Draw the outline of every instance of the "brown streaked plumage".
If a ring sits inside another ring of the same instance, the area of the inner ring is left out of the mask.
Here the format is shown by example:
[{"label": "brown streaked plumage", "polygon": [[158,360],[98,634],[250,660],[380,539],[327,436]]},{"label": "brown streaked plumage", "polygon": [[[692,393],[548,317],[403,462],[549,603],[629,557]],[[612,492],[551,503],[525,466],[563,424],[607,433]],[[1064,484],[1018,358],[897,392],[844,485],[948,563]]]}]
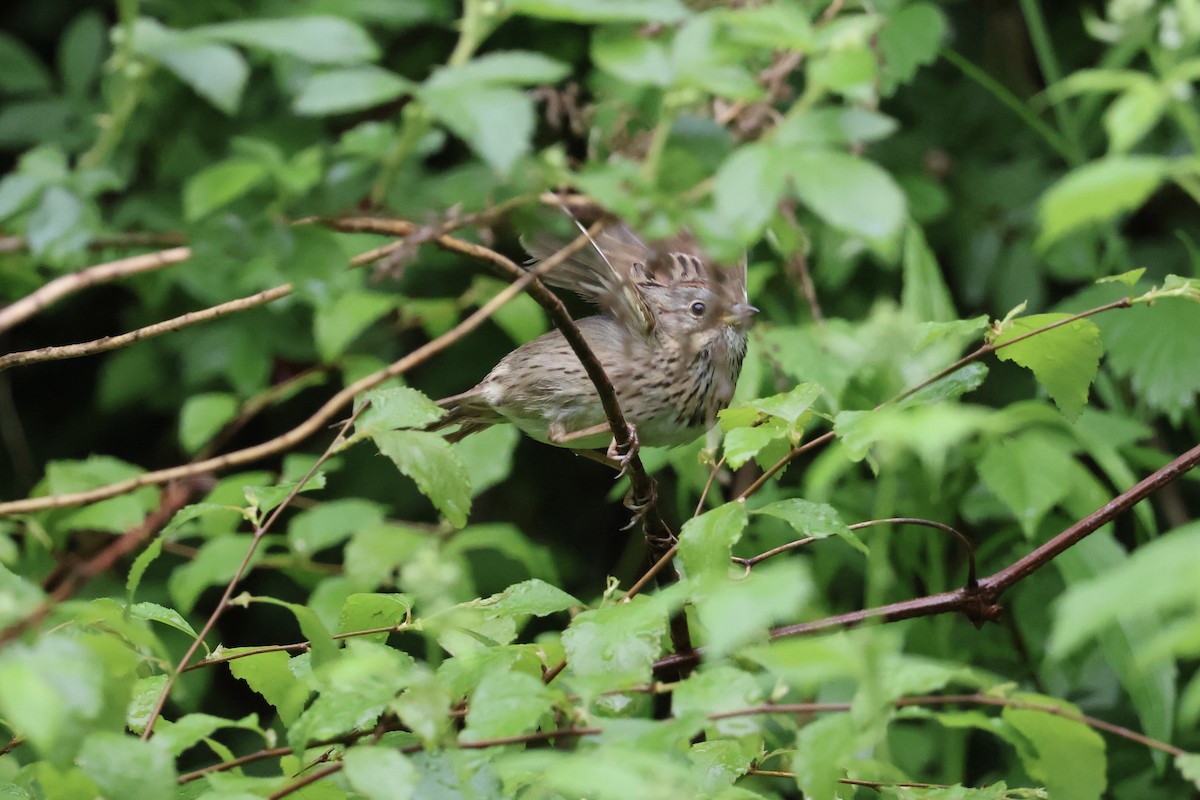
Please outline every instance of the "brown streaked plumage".
[{"label": "brown streaked plumage", "polygon": [[[579,320],[577,325],[611,381],[628,422],[636,428],[638,441],[649,446],[673,446],[689,442],[714,423],[718,411],[729,405],[746,349],[748,324],[755,311],[746,301],[744,263],[736,268],[709,267],[700,257],[682,250],[656,250],[646,245],[627,226],[611,225],[595,238],[592,249],[582,251],[548,273],[544,282],[573,291],[602,308],[603,313]],[[561,332],[554,330],[512,351],[472,390],[438,401],[449,412],[435,427],[461,426],[447,438],[456,440],[496,423],[510,422],[538,441],[579,449],[602,448],[613,439],[594,386]],[[540,237],[527,246],[533,256],[543,258],[559,249],[559,244]]]}]

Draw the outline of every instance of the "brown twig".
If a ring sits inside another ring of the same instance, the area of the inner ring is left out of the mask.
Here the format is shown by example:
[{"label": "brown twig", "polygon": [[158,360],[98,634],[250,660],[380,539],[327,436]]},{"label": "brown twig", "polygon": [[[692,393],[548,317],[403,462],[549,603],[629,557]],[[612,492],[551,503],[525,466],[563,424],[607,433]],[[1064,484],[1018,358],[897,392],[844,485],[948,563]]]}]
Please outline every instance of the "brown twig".
[{"label": "brown twig", "polygon": [[[321,431],[347,405],[358,395],[393,377],[400,375],[450,346],[478,327],[500,307],[515,297],[536,279],[539,273],[535,270],[525,273],[445,334],[427,343],[385,368],[362,378],[338,392],[305,421],[286,433],[257,445],[188,464],[154,471],[88,491],[23,499],[0,503],[0,516],[80,505],[118,496],[148,485],[156,485],[198,474],[223,471],[231,467],[254,462],[287,450]],[[484,247],[448,237],[441,237],[437,243],[458,252],[483,258],[488,254],[512,263],[499,254]],[[538,265],[550,269],[574,251],[568,249]],[[580,236],[571,247],[581,247],[588,241]]]},{"label": "brown twig", "polygon": [[[88,242],[88,250],[98,250],[112,248],[174,247],[185,244],[186,238],[182,232],[128,232],[97,237]],[[28,239],[23,236],[0,236],[0,253],[20,252],[28,248]]]},{"label": "brown twig", "polygon": [[294,290],[291,283],[197,311],[189,312],[171,319],[149,325],[126,333],[77,344],[45,347],[27,351],[15,352],[0,356],[0,371],[13,367],[43,362],[76,358],[113,350],[143,340],[152,338],[193,325],[205,322],[265,304],[286,296]]},{"label": "brown twig", "polygon": [[[1071,720],[1174,756],[1182,755],[1187,752],[1171,744],[1085,714],[1074,712],[1049,703],[1040,703],[979,693],[969,694],[912,696],[895,699],[893,706],[898,708],[951,705],[983,705],[1041,712]],[[811,715],[823,713],[846,713],[853,709],[851,702],[806,702],[802,703],[771,703],[709,714],[706,719],[713,721],[726,719],[778,714],[795,715]],[[457,746],[464,749],[479,749],[537,742],[551,739],[601,735],[603,728],[589,727],[548,730],[513,736],[471,741],[458,741]],[[292,755],[295,751],[287,746],[265,749],[181,775],[177,779],[181,785],[213,773],[225,771],[264,759]],[[379,734],[381,727],[377,726],[371,731],[358,731],[310,744],[315,747],[336,744],[348,745],[366,736]],[[290,784],[287,791],[277,796],[282,797],[314,782],[310,780],[303,783]],[[410,745],[399,749],[404,753],[419,752],[422,745]],[[775,775],[774,771],[756,770],[757,775]],[[338,770],[330,770],[319,777],[326,777]],[[919,787],[926,784],[905,784]],[[854,778],[845,780],[854,784]],[[782,777],[791,773],[778,773]]]},{"label": "brown twig", "polygon": [[[1200,463],[1200,445],[1197,445],[1087,516],[1056,535],[1052,539],[1009,566],[979,581],[975,589],[963,588],[881,606],[829,616],[822,619],[780,627],[769,632],[773,639],[783,638],[854,626],[873,619],[890,622],[951,612],[962,612],[977,626],[998,619],[1002,609],[997,603],[999,597],[1016,583],[1051,561],[1055,557],[1145,498],[1188,472]],[[676,669],[680,663],[697,660],[703,653],[699,650],[691,654],[675,654],[659,660],[654,665],[656,671]]]},{"label": "brown twig", "polygon": [[193,252],[187,247],[176,247],[153,253],[135,256],[94,266],[56,278],[20,300],[0,309],[0,331],[6,330],[27,319],[49,305],[66,296],[88,287],[144,272],[152,271],[188,260]]}]

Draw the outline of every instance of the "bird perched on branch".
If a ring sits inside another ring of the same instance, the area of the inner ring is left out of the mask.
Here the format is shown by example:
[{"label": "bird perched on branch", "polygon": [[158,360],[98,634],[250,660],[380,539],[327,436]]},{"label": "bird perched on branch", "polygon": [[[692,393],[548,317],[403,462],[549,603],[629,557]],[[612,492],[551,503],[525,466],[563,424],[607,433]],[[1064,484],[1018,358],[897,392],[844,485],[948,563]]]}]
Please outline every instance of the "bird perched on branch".
[{"label": "bird perched on branch", "polygon": [[[588,246],[542,277],[551,286],[568,289],[598,306],[603,313],[577,320],[577,326],[606,373],[637,442],[652,446],[674,446],[689,442],[714,424],[718,412],[730,403],[746,350],[748,326],[757,310],[746,302],[746,263],[731,268],[710,264],[682,247],[650,247],[624,224],[611,224],[594,237]],[[554,330],[509,352],[474,389],[437,401],[448,413],[433,427],[461,426],[446,438],[455,441],[497,423],[510,422],[535,439],[603,459],[586,451],[610,444],[606,459],[622,464],[630,453],[618,451],[597,391],[576,354],[560,331]],[[536,259],[546,259],[564,244],[539,236],[526,247]]]}]

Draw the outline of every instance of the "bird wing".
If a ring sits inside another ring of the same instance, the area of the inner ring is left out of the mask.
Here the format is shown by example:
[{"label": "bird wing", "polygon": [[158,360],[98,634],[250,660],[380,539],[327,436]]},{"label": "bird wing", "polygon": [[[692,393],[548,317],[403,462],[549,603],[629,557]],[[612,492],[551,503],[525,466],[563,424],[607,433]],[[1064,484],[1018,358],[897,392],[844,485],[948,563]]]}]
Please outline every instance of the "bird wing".
[{"label": "bird wing", "polygon": [[[591,240],[590,246],[581,250],[547,273],[542,279],[549,285],[570,290],[612,314],[632,331],[647,338],[655,328],[655,316],[639,285],[655,279],[648,268],[657,254],[623,223],[616,223],[605,228]],[[548,234],[537,234],[524,246],[535,259],[543,260],[560,250],[567,243]]]}]

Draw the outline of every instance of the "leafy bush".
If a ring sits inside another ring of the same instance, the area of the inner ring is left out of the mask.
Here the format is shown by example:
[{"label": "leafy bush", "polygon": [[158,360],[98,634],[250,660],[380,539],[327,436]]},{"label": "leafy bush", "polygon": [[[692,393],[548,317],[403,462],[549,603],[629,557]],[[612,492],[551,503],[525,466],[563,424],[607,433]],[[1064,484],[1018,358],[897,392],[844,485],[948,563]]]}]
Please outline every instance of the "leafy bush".
[{"label": "leafy bush", "polygon": [[[1028,1],[981,11],[923,1],[874,4],[652,0],[488,0],[309,3],[24,5],[0,40],[0,226],[1,432],[9,460],[0,473],[0,713],[0,786],[6,797],[600,797],[1144,798],[1182,796],[1200,785],[1196,493],[1200,319],[1194,219],[1200,195],[1200,10],[1192,0],[1111,2],[1102,15]],[[563,322],[563,307],[521,268],[520,236],[557,227],[571,203],[598,204],[654,239],[688,228],[712,259],[749,259],[750,299],[762,309],[734,402],[710,437],[676,450],[645,449],[615,488],[603,468],[496,427],[453,444],[423,428],[442,413],[429,399],[467,389],[509,349]],[[625,491],[648,506],[639,530],[623,534]]]}]

